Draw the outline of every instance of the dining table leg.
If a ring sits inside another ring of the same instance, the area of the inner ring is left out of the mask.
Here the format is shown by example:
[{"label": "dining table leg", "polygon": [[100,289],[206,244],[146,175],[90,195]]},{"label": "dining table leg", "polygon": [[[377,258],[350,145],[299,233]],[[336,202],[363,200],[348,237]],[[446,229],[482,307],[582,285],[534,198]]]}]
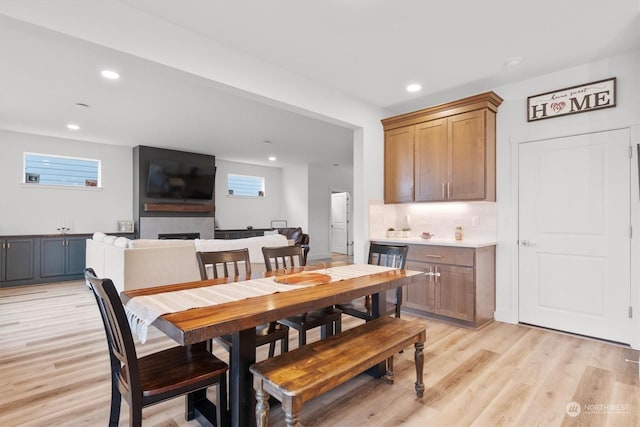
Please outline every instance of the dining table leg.
[{"label": "dining table leg", "polygon": [[256,332],[255,328],[251,328],[232,333],[232,343],[230,359],[230,392],[229,399],[231,411],[230,415],[232,427],[243,427],[247,426],[252,427],[256,425],[255,412],[255,396],[253,392],[253,380],[249,368],[256,360]]},{"label": "dining table leg", "polygon": [[[386,308],[386,295],[385,291],[380,293],[376,293],[372,295],[372,301],[371,316],[375,319],[380,317],[380,313],[384,313]],[[379,378],[386,374],[386,361],[383,361],[378,364],[374,366],[367,371],[370,375],[376,378]]]},{"label": "dining table leg", "polygon": [[385,301],[386,294],[382,291],[382,299],[380,293],[376,293],[372,295],[372,303],[371,314],[374,319],[380,317],[380,313],[384,311],[384,306],[381,305],[386,302]]}]

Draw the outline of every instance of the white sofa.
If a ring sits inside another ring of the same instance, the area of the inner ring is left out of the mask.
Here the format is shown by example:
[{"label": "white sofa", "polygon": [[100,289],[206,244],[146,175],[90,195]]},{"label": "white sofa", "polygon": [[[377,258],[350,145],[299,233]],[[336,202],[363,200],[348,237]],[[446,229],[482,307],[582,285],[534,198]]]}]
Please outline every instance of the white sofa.
[{"label": "white sofa", "polygon": [[199,251],[213,251],[248,248],[252,265],[252,274],[263,273],[265,269],[261,250],[263,246],[281,246],[294,244],[284,236],[279,234],[231,240],[213,239],[178,240],[145,239],[131,240],[126,238],[107,235],[97,232],[86,243],[86,266],[93,268],[97,276],[111,279],[119,291],[136,289],[168,284],[200,280],[200,275],[195,253]]}]

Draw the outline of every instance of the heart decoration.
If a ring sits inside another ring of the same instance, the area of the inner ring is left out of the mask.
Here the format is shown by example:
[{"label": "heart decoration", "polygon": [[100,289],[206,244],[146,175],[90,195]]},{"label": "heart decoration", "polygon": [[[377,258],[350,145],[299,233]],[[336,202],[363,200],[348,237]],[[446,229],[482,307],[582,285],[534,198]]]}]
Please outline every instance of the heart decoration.
[{"label": "heart decoration", "polygon": [[558,112],[564,108],[566,104],[565,102],[556,102],[551,104],[551,109],[555,112],[557,113]]}]

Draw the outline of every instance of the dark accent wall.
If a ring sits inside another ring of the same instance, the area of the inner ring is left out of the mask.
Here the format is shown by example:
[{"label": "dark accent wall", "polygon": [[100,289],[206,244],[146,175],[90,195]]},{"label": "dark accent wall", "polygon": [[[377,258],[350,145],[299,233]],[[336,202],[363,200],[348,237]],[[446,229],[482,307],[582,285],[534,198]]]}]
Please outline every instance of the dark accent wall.
[{"label": "dark accent wall", "polygon": [[[174,161],[192,164],[199,166],[215,166],[215,156],[146,146],[135,146],[133,150],[133,197],[134,219],[138,231],[141,217],[215,217],[215,184],[214,188],[214,197],[210,200],[176,200],[160,198],[149,198],[146,194],[149,166],[152,161]],[[208,207],[207,212],[154,212],[145,211],[145,204],[160,204],[189,206],[194,205]]]}]

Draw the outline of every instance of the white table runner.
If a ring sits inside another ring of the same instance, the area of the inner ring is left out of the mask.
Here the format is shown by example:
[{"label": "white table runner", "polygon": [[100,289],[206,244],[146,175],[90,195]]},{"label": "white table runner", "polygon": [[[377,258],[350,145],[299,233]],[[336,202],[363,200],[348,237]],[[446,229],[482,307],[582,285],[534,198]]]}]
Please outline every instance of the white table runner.
[{"label": "white table runner", "polygon": [[[165,314],[172,313],[260,296],[302,288],[315,285],[303,284],[294,285],[276,283],[273,277],[269,277],[211,286],[135,297],[126,302],[125,309],[131,329],[142,343],[146,342],[148,326],[160,316]],[[393,270],[393,268],[366,264],[354,264],[313,271],[330,274],[332,282]]]}]

